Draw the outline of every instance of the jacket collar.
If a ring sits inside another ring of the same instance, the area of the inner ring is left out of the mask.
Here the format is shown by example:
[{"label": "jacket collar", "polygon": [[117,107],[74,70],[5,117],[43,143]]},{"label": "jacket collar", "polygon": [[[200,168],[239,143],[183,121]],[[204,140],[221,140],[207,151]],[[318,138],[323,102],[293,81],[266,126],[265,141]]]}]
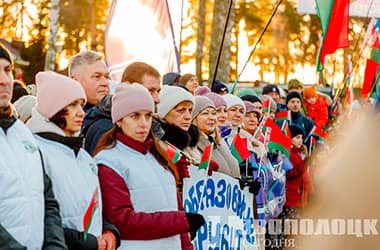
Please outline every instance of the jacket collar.
[{"label": "jacket collar", "polygon": [[1,115],[0,113],[0,127],[4,130],[5,134],[9,128],[15,123],[17,119],[15,117],[12,110],[11,106],[9,105],[8,107],[4,109],[4,113],[3,111]]},{"label": "jacket collar", "polygon": [[125,145],[143,154],[147,154],[152,146],[153,142],[153,140],[149,137],[144,141],[146,142],[141,142],[137,141],[126,135],[120,132],[117,132],[116,135],[116,139],[118,140]]},{"label": "jacket collar", "polygon": [[36,134],[40,136],[43,138],[60,143],[65,145],[74,151],[75,156],[77,156],[79,152],[83,145],[83,137],[69,137],[60,135],[55,133],[49,132],[41,132]]}]

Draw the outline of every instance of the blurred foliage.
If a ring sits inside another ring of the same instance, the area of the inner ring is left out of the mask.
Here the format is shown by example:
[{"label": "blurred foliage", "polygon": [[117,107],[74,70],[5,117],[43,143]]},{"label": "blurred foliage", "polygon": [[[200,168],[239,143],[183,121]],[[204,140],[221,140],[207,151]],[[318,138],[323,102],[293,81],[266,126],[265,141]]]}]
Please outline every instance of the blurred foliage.
[{"label": "blurred foliage", "polygon": [[[283,0],[281,5],[263,37],[256,51],[250,59],[260,69],[261,79],[264,79],[264,72],[274,72],[276,82],[286,82],[289,74],[296,71],[297,67],[314,66],[319,44],[320,24],[316,15],[300,15],[296,9],[296,0]],[[206,80],[211,76],[216,58],[229,0],[218,1],[214,0],[188,0],[186,9],[183,14],[182,23],[181,63],[186,64],[195,59],[196,66],[193,72],[181,72],[184,73],[196,73],[200,80]],[[23,59],[31,62],[30,66],[23,67],[25,80],[30,83],[34,81],[33,74],[43,69],[44,56],[46,51],[50,1],[46,0],[29,0],[29,7],[23,0],[1,0],[0,5],[0,37],[9,40],[25,41],[25,47],[21,52]],[[61,0],[58,37],[57,44],[58,55],[57,63],[60,57],[68,58],[83,48],[91,49],[104,53],[104,32],[110,1],[106,0]],[[241,69],[237,68],[238,55],[240,46],[237,38],[242,33],[247,36],[248,45],[252,49],[273,10],[276,0],[234,0],[234,7],[231,19],[232,26],[227,30],[228,45],[224,48],[220,65],[222,74],[218,70],[218,77],[230,82],[235,80]],[[333,78],[336,72],[343,72],[347,54],[352,54],[354,61],[358,56],[359,45],[355,47],[356,41],[362,41],[368,20],[364,18],[350,17],[350,48],[344,50],[342,56],[336,55],[328,57],[331,71],[323,73],[328,80]],[[356,25],[356,32],[352,31]],[[35,6],[35,12],[31,6]]]}]

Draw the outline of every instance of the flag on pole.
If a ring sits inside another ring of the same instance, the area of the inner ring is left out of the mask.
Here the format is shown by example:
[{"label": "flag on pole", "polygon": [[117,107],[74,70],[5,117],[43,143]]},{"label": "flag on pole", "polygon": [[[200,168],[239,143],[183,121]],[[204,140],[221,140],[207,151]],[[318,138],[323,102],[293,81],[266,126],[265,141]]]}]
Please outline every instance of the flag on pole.
[{"label": "flag on pole", "polygon": [[168,156],[169,160],[173,162],[174,164],[180,159],[181,155],[181,151],[174,146],[169,143],[166,142],[164,145],[166,145],[166,155]]},{"label": "flag on pole", "polygon": [[203,153],[201,157],[201,160],[198,168],[201,169],[207,169],[210,163],[211,158],[212,154],[213,147],[213,143],[211,143],[205,147]]},{"label": "flag on pole", "polygon": [[263,114],[268,113],[270,112],[271,100],[269,97],[268,99],[263,102],[262,103],[262,112]]},{"label": "flag on pole", "polygon": [[88,207],[84,215],[83,219],[84,237],[85,241],[87,238],[88,232],[92,223],[95,212],[99,205],[98,194],[98,188],[96,188],[91,199]]},{"label": "flag on pole", "polygon": [[364,79],[363,86],[361,92],[361,96],[365,98],[368,97],[371,92],[373,92],[374,81],[375,79],[376,73],[380,67],[380,20],[379,18],[373,28],[372,33],[369,39],[368,44],[371,49],[370,59],[367,59],[365,71],[364,75]]},{"label": "flag on pole", "polygon": [[249,150],[248,149],[248,143],[247,138],[241,138],[238,132],[234,137],[233,141],[230,148],[232,154],[237,160],[239,164],[248,158],[251,154]]},{"label": "flag on pole", "polygon": [[276,123],[281,123],[282,125],[284,121],[288,121],[289,119],[289,114],[290,114],[289,110],[285,110],[283,111],[277,112],[275,116],[275,119]]},{"label": "flag on pole", "polygon": [[283,133],[274,121],[270,119],[266,119],[264,126],[266,130],[270,129],[270,133],[268,146],[269,150],[278,150],[282,152],[289,158],[290,154],[291,143],[291,139],[283,134]]},{"label": "flag on pole", "polygon": [[334,53],[337,49],[342,48],[347,48],[349,45],[348,35],[349,31],[349,8],[350,0],[316,0],[317,14],[320,19],[322,31],[323,39],[318,55],[317,66],[317,71],[321,71],[323,69],[323,65],[324,59],[326,55]]},{"label": "flag on pole", "polygon": [[[179,56],[173,23],[179,23],[181,20],[172,20],[171,12],[169,10],[177,10],[176,12],[181,13],[181,6],[180,1],[170,1],[170,7],[167,0],[136,0],[132,1],[120,0],[113,0],[111,4],[109,15],[107,19],[105,34],[105,53],[106,61],[110,71],[112,80],[120,82],[122,73],[126,66],[133,62],[140,61],[145,62],[153,66],[162,74],[173,71],[179,73]],[[179,7],[174,9],[174,5]]]}]

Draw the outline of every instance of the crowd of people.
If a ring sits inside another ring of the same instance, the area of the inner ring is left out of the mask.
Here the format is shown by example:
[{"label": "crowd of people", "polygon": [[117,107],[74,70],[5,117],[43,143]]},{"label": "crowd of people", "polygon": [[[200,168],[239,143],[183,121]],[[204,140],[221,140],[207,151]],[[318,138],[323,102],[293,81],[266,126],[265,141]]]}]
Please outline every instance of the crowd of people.
[{"label": "crowd of people", "polygon": [[[36,92],[34,96],[27,91],[16,97],[12,90],[23,83],[14,83],[12,75],[13,63],[12,57],[5,47],[0,46],[0,181],[2,188],[0,196],[0,249],[193,249],[192,240],[206,219],[200,214],[183,211],[181,194],[184,178],[191,178],[188,169],[200,165],[202,153],[210,143],[214,145],[208,171],[209,176],[216,171],[239,180],[241,187],[247,186],[255,198],[253,206],[261,227],[265,227],[268,220],[276,218],[298,218],[313,190],[313,166],[309,159],[325,139],[324,131],[331,122],[329,109],[332,100],[328,95],[318,92],[314,86],[307,87],[295,79],[289,81],[286,92],[275,84],[264,85],[261,95],[243,87],[235,94],[230,93],[227,85],[217,80],[211,89],[200,85],[195,75],[170,72],[163,76],[152,66],[143,62],[135,62],[125,68],[120,83],[111,85],[106,64],[101,54],[93,51],[83,51],[70,58],[68,76],[52,72],[39,72],[36,76]],[[237,159],[230,150],[237,136],[246,139],[249,156],[244,159]],[[180,159],[174,163],[165,150],[168,143],[180,151]],[[281,130],[282,147],[272,146],[280,144],[272,135]]]}]

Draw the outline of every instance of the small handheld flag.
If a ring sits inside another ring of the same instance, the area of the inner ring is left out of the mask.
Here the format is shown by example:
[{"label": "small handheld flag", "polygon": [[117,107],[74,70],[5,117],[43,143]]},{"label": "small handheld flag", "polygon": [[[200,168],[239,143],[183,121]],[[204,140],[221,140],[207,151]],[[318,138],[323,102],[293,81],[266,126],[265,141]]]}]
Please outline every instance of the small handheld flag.
[{"label": "small handheld flag", "polygon": [[201,169],[207,169],[210,163],[213,147],[213,143],[211,143],[205,147],[201,158],[201,161],[198,168]]},{"label": "small handheld flag", "polygon": [[180,153],[181,151],[174,146],[169,143],[165,143],[166,145],[166,153],[168,157],[174,164],[180,159],[181,153]]},{"label": "small handheld flag", "polygon": [[93,220],[94,215],[99,205],[98,194],[98,188],[96,188],[91,199],[88,207],[83,218],[84,237],[85,241],[87,238],[88,232]]},{"label": "small handheld flag", "polygon": [[230,148],[232,154],[237,160],[239,164],[248,158],[251,154],[249,150],[248,149],[248,145],[247,138],[241,138],[239,134],[240,133],[237,133],[234,138]]}]

